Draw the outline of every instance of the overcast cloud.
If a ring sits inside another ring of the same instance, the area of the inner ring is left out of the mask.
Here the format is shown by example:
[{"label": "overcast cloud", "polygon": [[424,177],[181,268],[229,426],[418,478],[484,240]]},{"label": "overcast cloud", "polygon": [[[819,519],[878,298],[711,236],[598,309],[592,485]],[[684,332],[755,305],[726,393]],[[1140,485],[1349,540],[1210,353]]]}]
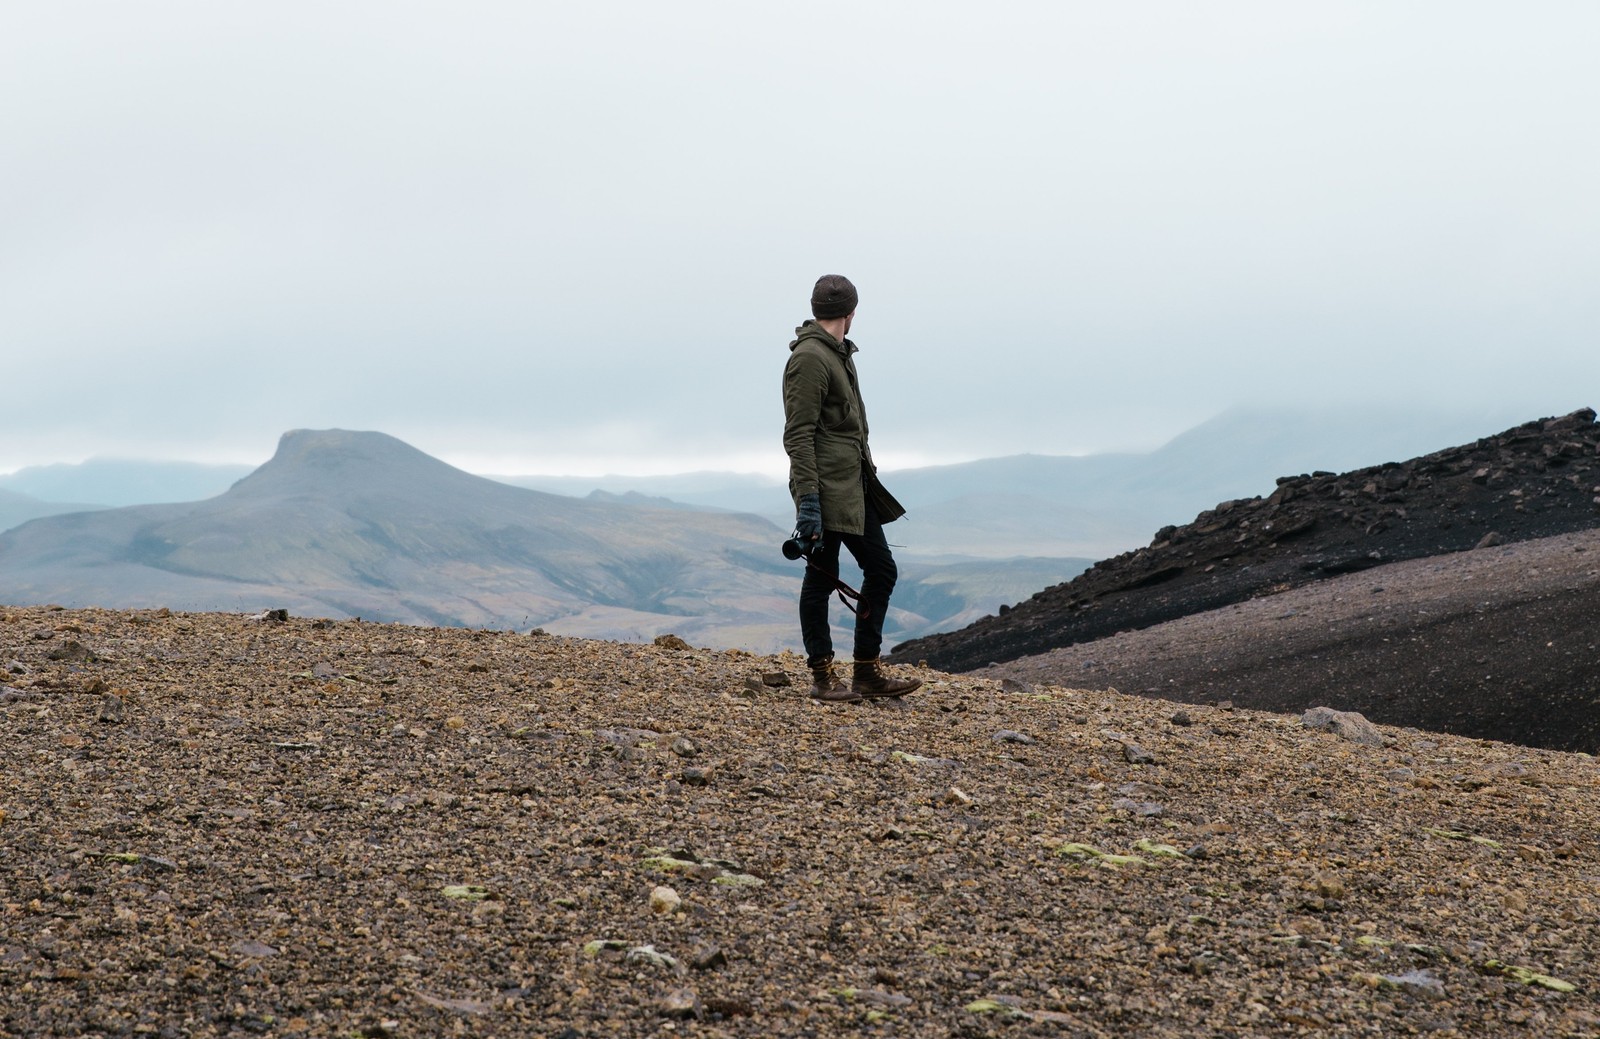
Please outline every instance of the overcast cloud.
[{"label": "overcast cloud", "polygon": [[847,273],[862,292],[855,332],[878,456],[888,464],[1151,446],[1232,404],[1408,401],[1426,409],[1509,408],[1530,418],[1594,404],[1600,258],[1599,7],[1590,3],[1037,3],[461,2],[50,2],[0,4],[0,471],[99,454],[261,462],[289,427],[377,428],[476,471],[569,472],[780,468],[778,371],[816,275]]}]

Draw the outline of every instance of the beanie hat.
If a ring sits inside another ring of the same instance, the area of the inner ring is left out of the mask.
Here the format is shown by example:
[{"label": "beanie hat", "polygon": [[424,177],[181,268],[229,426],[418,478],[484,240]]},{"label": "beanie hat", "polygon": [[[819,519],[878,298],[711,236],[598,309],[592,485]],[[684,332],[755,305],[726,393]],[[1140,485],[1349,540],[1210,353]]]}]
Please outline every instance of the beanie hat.
[{"label": "beanie hat", "polygon": [[812,312],[815,318],[822,319],[840,318],[849,315],[856,309],[858,300],[857,290],[847,278],[839,275],[823,275],[816,283],[811,300]]}]

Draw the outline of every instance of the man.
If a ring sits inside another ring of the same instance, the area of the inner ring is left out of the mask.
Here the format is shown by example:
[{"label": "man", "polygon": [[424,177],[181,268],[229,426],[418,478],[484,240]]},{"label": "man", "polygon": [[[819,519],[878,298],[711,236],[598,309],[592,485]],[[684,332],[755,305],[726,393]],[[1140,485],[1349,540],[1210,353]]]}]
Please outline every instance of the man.
[{"label": "man", "polygon": [[[858,349],[848,338],[858,300],[856,288],[844,276],[826,275],[817,281],[811,300],[813,318],[796,329],[783,379],[785,413],[784,444],[790,463],[790,489],[797,508],[796,533],[810,549],[798,607],[802,636],[814,682],[810,697],[828,703],[851,703],[867,698],[899,697],[918,688],[921,680],[889,678],[879,660],[884,620],[898,571],[881,527],[906,513],[878,481],[868,445],[868,427],[852,356]],[[864,573],[857,612],[852,682],[847,687],[835,672],[828,610],[837,581],[840,545],[846,546]]]}]

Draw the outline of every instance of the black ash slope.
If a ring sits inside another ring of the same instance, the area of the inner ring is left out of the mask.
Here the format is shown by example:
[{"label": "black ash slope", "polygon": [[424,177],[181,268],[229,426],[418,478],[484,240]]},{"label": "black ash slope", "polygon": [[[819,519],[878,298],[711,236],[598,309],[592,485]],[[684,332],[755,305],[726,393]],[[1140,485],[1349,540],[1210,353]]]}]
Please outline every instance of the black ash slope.
[{"label": "black ash slope", "polygon": [[1184,526],[1162,528],[1148,547],[1102,561],[1074,580],[1042,591],[1026,602],[960,630],[901,643],[891,657],[900,662],[926,661],[945,670],[966,671],[1153,625],[1381,564],[1467,550],[1488,539],[1510,543],[1589,529],[1600,523],[1596,486],[1600,481],[1600,429],[1594,411],[1586,408],[1563,417],[1527,423],[1497,435],[1414,459],[1337,474],[1321,473],[1282,478],[1270,496],[1224,502]]}]

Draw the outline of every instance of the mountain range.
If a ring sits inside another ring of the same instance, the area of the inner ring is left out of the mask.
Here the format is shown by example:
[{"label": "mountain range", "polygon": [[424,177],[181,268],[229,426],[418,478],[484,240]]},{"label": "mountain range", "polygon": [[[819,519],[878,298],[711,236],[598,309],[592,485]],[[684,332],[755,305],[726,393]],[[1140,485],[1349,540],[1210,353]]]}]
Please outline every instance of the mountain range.
[{"label": "mountain range", "polygon": [[65,513],[92,510],[105,507],[91,504],[45,501],[30,495],[0,488],[0,532],[36,518]]},{"label": "mountain range", "polygon": [[[1154,530],[1194,515],[1221,500],[1257,494],[1287,473],[1350,469],[1403,459],[1476,436],[1521,417],[1501,413],[1449,412],[1379,406],[1324,409],[1276,406],[1233,408],[1183,433],[1154,451],[1062,456],[1023,454],[948,465],[886,471],[883,480],[912,513],[891,537],[906,556],[999,559],[1018,556],[1108,557],[1144,544]],[[504,481],[563,494],[639,494],[707,507],[760,514],[787,528],[794,511],[785,485],[762,477],[724,473],[693,473],[661,477],[571,477],[499,476]]]},{"label": "mountain range", "polygon": [[[886,482],[912,512],[892,536],[902,559],[1105,558],[1145,543],[1153,530],[1193,515],[1220,500],[1257,494],[1284,473],[1350,469],[1408,457],[1474,437],[1514,417],[1387,407],[1312,409],[1277,406],[1232,409],[1179,435],[1155,451],[1073,456],[1019,455],[883,473]],[[40,515],[98,507],[193,501],[218,496],[251,471],[249,467],[95,458],[82,463],[28,467],[0,477],[0,531]],[[600,500],[651,508],[690,508],[761,515],[786,531],[793,523],[793,506],[783,482],[765,476],[724,472],[691,472],[667,476],[492,476],[500,482],[570,497],[596,496]],[[6,491],[38,499],[15,504]]]},{"label": "mountain range", "polygon": [[[0,538],[0,600],[252,611],[274,604],[301,611],[430,624],[534,627],[575,635],[640,640],[669,630],[705,644],[767,650],[795,645],[794,599],[800,571],[772,549],[793,522],[787,490],[769,478],[723,473],[600,480],[472,476],[382,434],[296,431],[261,469],[108,460],[26,469],[0,479],[0,529],[34,519]],[[1080,573],[1092,562],[1146,541],[1151,531],[1240,489],[1253,494],[1279,473],[1391,453],[1471,422],[1470,416],[1384,411],[1311,412],[1283,408],[1228,411],[1152,452],[1073,457],[1022,455],[884,474],[911,514],[890,530],[903,573],[885,629],[891,643],[960,628]],[[19,488],[71,494],[98,506],[46,502],[17,492]],[[102,508],[119,500],[169,497],[188,490],[201,500]]]},{"label": "mountain range", "polygon": [[94,502],[100,507],[191,501],[214,497],[251,472],[254,467],[244,465],[93,457],[79,463],[58,463],[28,467],[0,476],[0,492],[9,491],[49,502]]},{"label": "mountain range", "polygon": [[[759,516],[569,497],[518,488],[463,472],[382,433],[302,430],[286,433],[272,459],[218,496],[190,503],[144,505],[42,517],[0,535],[0,600],[20,604],[143,606],[252,612],[266,608],[432,625],[507,628],[539,626],[564,634],[642,640],[670,631],[703,644],[761,649],[785,648],[797,639],[794,611],[801,570],[777,551],[785,532]],[[885,630],[898,637],[966,622],[1004,598],[1072,575],[1089,561],[1023,559],[993,567],[910,567]]]}]

